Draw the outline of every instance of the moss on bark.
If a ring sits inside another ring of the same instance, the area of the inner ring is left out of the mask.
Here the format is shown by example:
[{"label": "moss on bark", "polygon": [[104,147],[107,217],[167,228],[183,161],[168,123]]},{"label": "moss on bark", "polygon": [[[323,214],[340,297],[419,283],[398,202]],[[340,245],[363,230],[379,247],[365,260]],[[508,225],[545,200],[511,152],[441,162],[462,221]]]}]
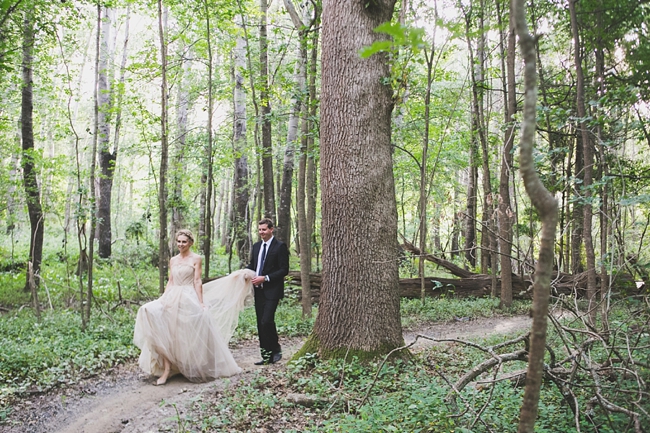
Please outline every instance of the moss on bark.
[{"label": "moss on bark", "polygon": [[[356,357],[360,362],[367,362],[384,358],[386,355],[399,346],[384,344],[374,351],[369,351],[357,349],[349,349],[344,347],[329,349],[324,349],[320,344],[320,340],[313,332],[308,338],[303,345],[293,356],[291,360],[292,362],[308,354],[318,354],[319,359],[351,359]],[[410,359],[412,355],[408,349],[403,349],[392,354],[392,358]]]}]

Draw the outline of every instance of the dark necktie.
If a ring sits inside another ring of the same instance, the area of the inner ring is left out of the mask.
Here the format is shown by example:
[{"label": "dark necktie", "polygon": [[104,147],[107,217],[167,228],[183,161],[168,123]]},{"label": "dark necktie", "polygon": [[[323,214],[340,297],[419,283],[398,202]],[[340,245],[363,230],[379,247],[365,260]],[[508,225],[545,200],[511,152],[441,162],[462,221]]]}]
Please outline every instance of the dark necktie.
[{"label": "dark necktie", "polygon": [[263,243],[263,246],[261,258],[259,269],[259,274],[261,275],[263,271],[266,253],[266,243]]}]

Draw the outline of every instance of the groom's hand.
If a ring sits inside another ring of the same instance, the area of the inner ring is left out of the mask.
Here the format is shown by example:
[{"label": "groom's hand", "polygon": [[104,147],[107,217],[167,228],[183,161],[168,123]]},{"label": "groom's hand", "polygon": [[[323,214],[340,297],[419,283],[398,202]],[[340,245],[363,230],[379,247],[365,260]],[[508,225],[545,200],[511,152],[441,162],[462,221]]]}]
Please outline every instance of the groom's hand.
[{"label": "groom's hand", "polygon": [[252,282],[254,286],[258,286],[262,285],[265,281],[265,276],[257,276],[252,279]]}]

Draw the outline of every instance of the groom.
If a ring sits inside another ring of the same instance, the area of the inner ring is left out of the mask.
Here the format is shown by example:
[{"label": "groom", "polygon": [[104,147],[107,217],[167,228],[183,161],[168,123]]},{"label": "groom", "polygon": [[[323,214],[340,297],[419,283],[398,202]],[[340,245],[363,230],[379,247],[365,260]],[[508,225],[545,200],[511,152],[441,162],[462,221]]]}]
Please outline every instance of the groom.
[{"label": "groom", "polygon": [[278,362],[282,357],[275,321],[275,313],[280,299],[284,297],[284,277],[289,273],[289,253],[286,244],[273,237],[274,226],[272,219],[264,218],[258,222],[258,233],[261,240],[253,245],[250,262],[247,268],[256,272],[256,276],[252,280],[254,287],[255,306],[262,359],[254,364],[259,365],[272,364]]}]

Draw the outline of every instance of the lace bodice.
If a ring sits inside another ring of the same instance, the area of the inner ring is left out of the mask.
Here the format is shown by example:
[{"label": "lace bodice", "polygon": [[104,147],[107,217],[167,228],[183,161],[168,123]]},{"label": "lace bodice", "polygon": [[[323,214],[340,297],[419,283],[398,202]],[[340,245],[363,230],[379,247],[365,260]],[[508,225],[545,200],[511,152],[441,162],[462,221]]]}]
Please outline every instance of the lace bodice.
[{"label": "lace bodice", "polygon": [[179,286],[193,286],[194,276],[194,267],[190,265],[186,264],[177,264],[172,266],[171,271],[172,276],[174,285]]}]

